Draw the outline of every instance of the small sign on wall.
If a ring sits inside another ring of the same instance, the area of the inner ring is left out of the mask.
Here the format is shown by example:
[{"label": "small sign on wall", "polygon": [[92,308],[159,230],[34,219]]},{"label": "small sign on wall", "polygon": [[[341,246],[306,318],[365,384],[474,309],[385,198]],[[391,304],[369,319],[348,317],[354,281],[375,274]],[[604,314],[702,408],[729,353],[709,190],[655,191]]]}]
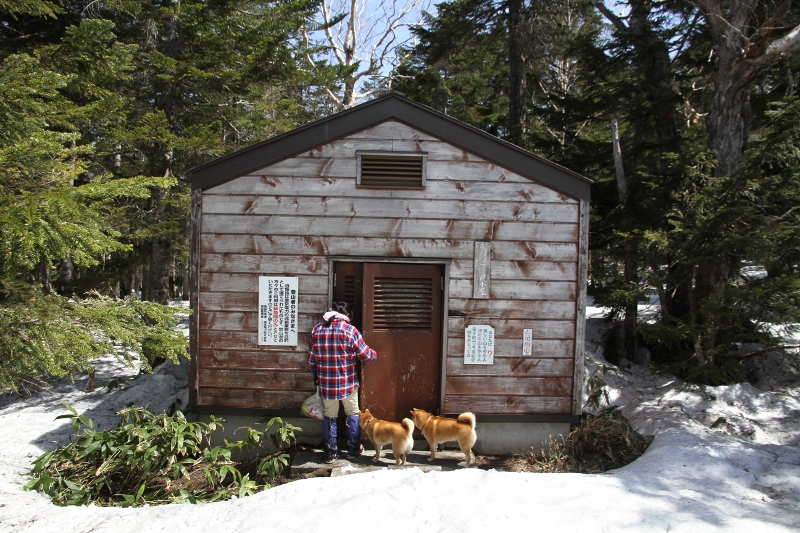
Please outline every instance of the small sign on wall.
[{"label": "small sign on wall", "polygon": [[522,356],[528,356],[532,355],[532,329],[523,329],[523,345]]},{"label": "small sign on wall", "polygon": [[471,325],[466,328],[465,335],[465,347],[464,364],[484,364],[489,365],[493,364],[494,348],[494,328],[486,325]]},{"label": "small sign on wall", "polygon": [[473,265],[474,269],[473,288],[473,298],[480,299],[490,299],[490,282],[491,260],[491,243],[484,241],[476,241],[474,245],[474,258]]},{"label": "small sign on wall", "polygon": [[298,312],[298,277],[272,277],[260,276],[259,281],[259,296],[258,345],[280,345],[297,346]]}]

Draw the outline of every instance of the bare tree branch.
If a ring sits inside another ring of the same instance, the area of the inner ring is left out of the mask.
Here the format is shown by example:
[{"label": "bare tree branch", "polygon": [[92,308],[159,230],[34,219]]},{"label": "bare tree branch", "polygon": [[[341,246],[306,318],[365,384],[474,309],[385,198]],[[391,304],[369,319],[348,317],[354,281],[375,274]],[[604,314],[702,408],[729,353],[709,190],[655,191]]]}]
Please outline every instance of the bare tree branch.
[{"label": "bare tree branch", "polygon": [[342,56],[342,52],[333,37],[330,26],[331,18],[329,14],[329,8],[328,3],[324,1],[321,5],[324,27],[324,31],[331,49],[340,63],[344,63],[346,59]]},{"label": "bare tree branch", "polygon": [[767,55],[779,57],[783,55],[792,53],[800,47],[800,25],[798,25],[785,36],[772,40],[767,47]]},{"label": "bare tree branch", "polygon": [[602,14],[621,32],[626,32],[630,29],[627,26],[620,17],[615,14],[610,10],[605,5],[602,0],[591,0],[596,9]]},{"label": "bare tree branch", "polygon": [[[325,87],[325,94],[337,109],[349,108],[362,100],[389,88],[400,64],[408,58],[410,54],[396,52],[412,38],[403,39],[398,33],[400,28],[418,25],[421,21],[423,12],[431,0],[411,0],[400,5],[398,0],[387,1],[361,0],[322,0],[318,17],[322,19],[320,35],[326,52],[315,52],[323,54],[327,53],[328,62],[349,68],[341,82],[342,86],[339,95],[335,88]],[[306,51],[304,62],[313,76],[320,66],[313,56],[314,44],[319,49],[320,42],[314,43],[313,35],[303,34]],[[343,15],[348,19],[345,25],[331,25],[331,21],[339,20]]]},{"label": "bare tree branch", "polygon": [[687,29],[684,33],[679,43],[675,48],[675,50],[671,64],[675,62],[681,55],[683,51],[684,47],[689,40],[692,35],[697,24],[701,18],[701,16],[699,13],[695,13],[692,21]]},{"label": "bare tree branch", "polygon": [[800,348],[800,345],[783,345],[779,346],[776,346],[750,353],[738,359],[740,363],[750,359],[757,356],[762,355],[769,352],[796,348]]},{"label": "bare tree branch", "polygon": [[303,43],[305,52],[304,55],[304,59],[307,64],[311,69],[315,68],[315,64],[308,51],[310,45],[310,41],[307,32],[305,28],[303,28],[302,35]]}]

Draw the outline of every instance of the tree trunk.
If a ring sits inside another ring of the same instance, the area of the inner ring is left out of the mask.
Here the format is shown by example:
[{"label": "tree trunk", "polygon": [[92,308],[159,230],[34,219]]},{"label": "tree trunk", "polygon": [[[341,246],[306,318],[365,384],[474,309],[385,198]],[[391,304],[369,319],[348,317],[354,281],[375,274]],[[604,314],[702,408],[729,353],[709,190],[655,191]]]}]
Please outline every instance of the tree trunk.
[{"label": "tree trunk", "polygon": [[42,290],[45,295],[51,294],[52,288],[50,282],[50,275],[49,268],[46,262],[42,261],[40,264],[40,271],[42,286]]},{"label": "tree trunk", "polygon": [[[788,55],[800,46],[800,25],[781,37],[773,38],[774,33],[783,29],[782,21],[790,10],[791,1],[784,1],[756,6],[754,0],[696,0],[704,16],[713,40],[716,60],[716,80],[706,124],[709,147],[716,151],[717,166],[714,174],[719,177],[732,176],[738,172],[742,153],[747,148],[749,133],[749,92],[757,76],[783,56]],[[725,341],[722,307],[729,281],[738,275],[739,267],[737,258],[725,255],[702,261],[698,264],[693,297],[698,323],[706,327],[706,336],[698,341],[698,348],[706,353]]]},{"label": "tree trunk", "polygon": [[[697,313],[697,321],[706,328],[705,336],[700,340],[700,347],[706,354],[725,341],[722,331],[722,317],[718,306],[722,305],[726,290],[732,271],[731,265],[723,261],[711,261],[705,260],[698,265],[694,291],[696,301],[705,303],[704,308],[699,307]],[[703,355],[704,363],[707,356]]]},{"label": "tree trunk", "polygon": [[[149,263],[147,284],[148,288],[148,299],[166,305],[169,300],[169,276],[171,237],[168,233],[151,237],[152,250]],[[153,193],[153,202],[154,210],[158,219],[163,219],[165,211],[164,200],[169,190],[155,189]]]},{"label": "tree trunk", "polygon": [[619,201],[622,205],[626,204],[628,195],[620,144],[618,126],[618,122],[616,118],[612,118],[610,122],[611,133],[612,149],[615,166],[616,181],[617,181]]},{"label": "tree trunk", "polygon": [[[171,235],[162,234],[151,237],[151,255],[144,281],[143,299],[151,300],[167,305],[169,298],[169,266],[171,242]],[[176,88],[173,79],[166,79],[157,84],[156,108],[163,111],[174,133],[178,133],[176,113]],[[165,17],[163,35],[160,50],[167,57],[174,58],[178,57],[178,18],[174,11]],[[155,148],[151,163],[152,175],[172,176],[171,166],[173,153],[171,147],[159,143]],[[166,220],[166,197],[170,191],[156,188],[152,190],[151,205],[156,221]],[[176,9],[180,4],[180,0],[162,0],[162,9]]]},{"label": "tree trunk", "polygon": [[[623,330],[625,334],[625,339],[624,346],[626,359],[633,361],[636,360],[636,355],[638,348],[637,330],[638,320],[638,301],[633,301],[626,304],[623,325]],[[630,237],[625,239],[624,246],[625,260],[624,267],[624,277],[627,289],[631,289],[639,283],[637,272],[636,260],[637,248],[635,241]]]},{"label": "tree trunk", "polygon": [[707,127],[709,138],[709,146],[716,151],[717,166],[715,172],[716,176],[729,176],[735,174],[739,167],[739,160],[747,145],[749,134],[749,125],[747,121],[748,94],[756,73],[746,64],[736,61],[729,50],[725,50],[720,55],[715,87],[707,121]]},{"label": "tree trunk", "polygon": [[142,288],[142,280],[143,276],[142,271],[144,270],[142,266],[137,266],[132,274],[132,293],[136,299],[143,300]]},{"label": "tree trunk", "polygon": [[61,277],[60,292],[65,295],[67,295],[73,292],[74,288],[75,271],[73,260],[68,256],[61,265],[60,273]]},{"label": "tree trunk", "polygon": [[716,58],[716,77],[712,99],[706,125],[709,137],[709,146],[717,152],[716,176],[729,176],[737,171],[740,157],[748,142],[749,131],[748,108],[748,93],[757,76],[780,59],[789,55],[800,46],[800,25],[780,37],[773,38],[774,34],[784,28],[783,20],[790,9],[792,2],[787,0],[762,5],[756,8],[754,0],[732,0],[723,3],[719,0],[695,0],[703,13],[714,43],[714,54]]},{"label": "tree trunk", "polygon": [[164,305],[168,304],[169,298],[169,282],[168,267],[171,238],[166,235],[162,235],[152,238],[153,252],[151,259],[149,271],[150,279],[148,284],[150,289],[148,299]]},{"label": "tree trunk", "polygon": [[521,147],[524,140],[525,102],[525,62],[523,54],[522,33],[521,29],[522,23],[522,0],[509,0],[508,5],[509,58],[509,128],[507,140]]},{"label": "tree trunk", "polygon": [[[638,302],[634,302],[625,305],[625,313],[623,321],[623,337],[620,348],[624,348],[624,356],[629,360],[635,360],[638,344],[636,334],[638,319]],[[616,179],[618,188],[619,201],[624,210],[628,210],[628,190],[625,176],[619,137],[618,122],[616,118],[612,118],[610,123],[611,131],[612,149],[614,158]],[[627,289],[631,289],[634,285],[638,284],[638,279],[636,261],[637,247],[634,240],[629,235],[624,241],[623,247],[624,255],[624,279]],[[629,233],[629,224],[626,223],[624,229]]]},{"label": "tree trunk", "polygon": [[[164,23],[163,37],[161,41],[160,52],[170,58],[177,58],[179,48],[178,35],[178,18],[174,12],[166,16]],[[170,124],[174,127],[175,123],[175,86],[172,78],[160,81],[158,89],[158,95],[156,101],[156,107],[164,112]],[[161,5],[162,9],[176,9],[180,4],[180,0],[162,0]]]},{"label": "tree trunk", "polygon": [[189,299],[189,270],[188,265],[182,265],[181,278],[181,297],[184,301]]},{"label": "tree trunk", "polygon": [[654,113],[655,123],[655,131],[661,147],[666,150],[677,149],[678,128],[677,95],[671,86],[673,78],[670,65],[669,50],[667,44],[653,29],[649,16],[654,6],[653,0],[630,0],[629,32],[628,37],[632,42],[635,52],[637,84],[646,96],[648,102]]}]

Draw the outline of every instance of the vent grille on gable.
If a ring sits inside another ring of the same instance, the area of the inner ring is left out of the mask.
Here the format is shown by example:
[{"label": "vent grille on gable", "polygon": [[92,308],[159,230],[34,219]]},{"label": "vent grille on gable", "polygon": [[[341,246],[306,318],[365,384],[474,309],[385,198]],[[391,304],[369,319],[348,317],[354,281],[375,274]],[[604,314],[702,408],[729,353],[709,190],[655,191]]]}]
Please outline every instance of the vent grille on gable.
[{"label": "vent grille on gable", "polygon": [[359,158],[360,162],[359,175],[360,179],[359,184],[363,186],[399,188],[419,188],[425,186],[425,156],[403,156],[387,154],[361,154]]},{"label": "vent grille on gable", "polygon": [[373,325],[374,329],[430,329],[432,320],[433,281],[429,278],[396,278],[376,277],[374,284],[374,294]]}]

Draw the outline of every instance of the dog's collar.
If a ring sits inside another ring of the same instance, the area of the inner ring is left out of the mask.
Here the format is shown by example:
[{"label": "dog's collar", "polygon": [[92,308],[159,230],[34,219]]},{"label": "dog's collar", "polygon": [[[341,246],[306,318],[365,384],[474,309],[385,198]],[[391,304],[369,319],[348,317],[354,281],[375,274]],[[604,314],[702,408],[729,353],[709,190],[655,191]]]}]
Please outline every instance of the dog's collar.
[{"label": "dog's collar", "polygon": [[420,429],[421,432],[424,432],[424,428],[427,424],[433,417],[433,415],[431,415],[425,422]]},{"label": "dog's collar", "polygon": [[363,431],[366,432],[368,427],[375,419],[373,416],[372,418],[371,418],[365,422],[364,426]]}]

